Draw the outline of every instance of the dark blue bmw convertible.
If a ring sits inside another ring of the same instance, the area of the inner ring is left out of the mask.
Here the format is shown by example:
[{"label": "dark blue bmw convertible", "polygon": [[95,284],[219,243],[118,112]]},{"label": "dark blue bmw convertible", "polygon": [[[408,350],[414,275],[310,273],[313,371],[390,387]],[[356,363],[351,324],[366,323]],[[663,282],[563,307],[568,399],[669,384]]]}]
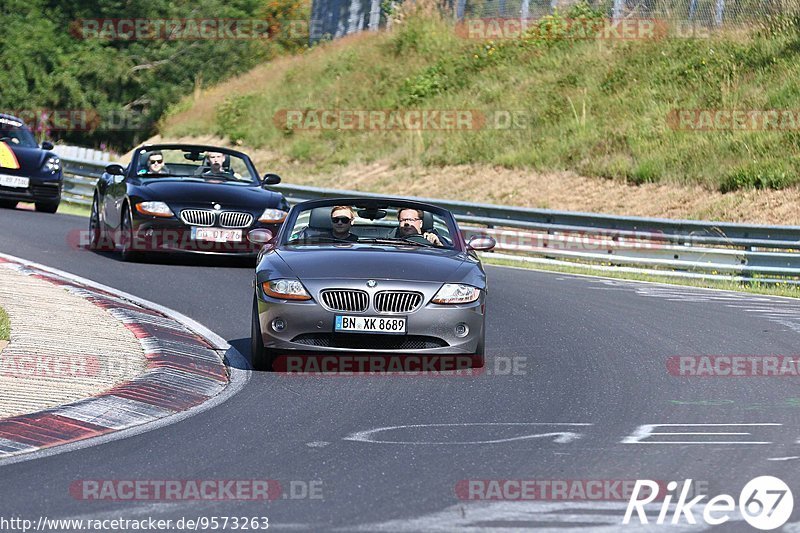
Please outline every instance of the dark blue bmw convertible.
[{"label": "dark blue bmw convertible", "polygon": [[110,164],[96,184],[89,226],[89,248],[96,250],[119,250],[123,260],[132,260],[152,252],[190,252],[194,253],[255,256],[260,246],[253,245],[247,238],[250,231],[256,229],[269,229],[275,234],[288,213],[288,202],[280,192],[270,190],[270,186],[280,182],[280,176],[270,173],[260,176],[250,158],[244,153],[222,147],[182,144],[143,145],[135,150],[129,165]]}]

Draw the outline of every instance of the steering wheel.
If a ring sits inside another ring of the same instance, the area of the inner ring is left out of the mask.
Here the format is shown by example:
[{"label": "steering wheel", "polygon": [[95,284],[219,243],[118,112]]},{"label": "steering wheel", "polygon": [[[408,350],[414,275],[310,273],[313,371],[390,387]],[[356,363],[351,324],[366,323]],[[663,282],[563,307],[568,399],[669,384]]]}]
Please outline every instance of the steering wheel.
[{"label": "steering wheel", "polygon": [[439,237],[440,242],[446,247],[453,247],[454,244],[452,240],[448,237],[438,234],[437,233],[437,237]]},{"label": "steering wheel", "polygon": [[435,246],[431,242],[421,235],[417,234],[416,234],[411,235],[402,237],[406,240],[423,244],[430,246]]}]

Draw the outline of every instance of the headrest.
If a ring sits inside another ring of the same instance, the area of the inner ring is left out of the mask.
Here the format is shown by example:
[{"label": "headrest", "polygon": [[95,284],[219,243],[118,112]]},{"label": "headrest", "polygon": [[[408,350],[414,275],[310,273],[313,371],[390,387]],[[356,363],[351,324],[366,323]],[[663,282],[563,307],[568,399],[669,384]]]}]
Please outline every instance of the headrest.
[{"label": "headrest", "polygon": [[332,207],[318,207],[311,210],[309,221],[309,227],[313,229],[332,229],[331,214]]},{"label": "headrest", "polygon": [[433,217],[431,212],[423,211],[422,231],[425,232],[431,231],[433,228]]}]

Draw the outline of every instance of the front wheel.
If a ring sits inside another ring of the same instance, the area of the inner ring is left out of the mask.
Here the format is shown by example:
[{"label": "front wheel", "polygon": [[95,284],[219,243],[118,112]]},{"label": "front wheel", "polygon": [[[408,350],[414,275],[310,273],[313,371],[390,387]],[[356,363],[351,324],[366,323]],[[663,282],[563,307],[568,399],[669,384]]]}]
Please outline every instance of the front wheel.
[{"label": "front wheel", "polygon": [[472,368],[483,368],[485,365],[485,346],[484,338],[481,338],[475,353],[471,355],[472,363]]},{"label": "front wheel", "polygon": [[254,294],[251,324],[251,362],[253,367],[257,370],[263,370],[267,371],[272,370],[273,360],[273,355],[264,346],[259,317],[257,297]]},{"label": "front wheel", "polygon": [[59,206],[59,202],[58,201],[54,202],[35,202],[35,210],[38,212],[52,213],[56,213]]},{"label": "front wheel", "polygon": [[122,220],[120,236],[121,254],[122,261],[131,262],[141,259],[141,252],[135,250],[135,242],[134,238],[132,216],[129,208],[126,206],[124,216]]},{"label": "front wheel", "polygon": [[89,249],[96,251],[104,251],[113,250],[114,246],[102,225],[99,214],[99,207],[97,197],[93,200],[89,223]]}]

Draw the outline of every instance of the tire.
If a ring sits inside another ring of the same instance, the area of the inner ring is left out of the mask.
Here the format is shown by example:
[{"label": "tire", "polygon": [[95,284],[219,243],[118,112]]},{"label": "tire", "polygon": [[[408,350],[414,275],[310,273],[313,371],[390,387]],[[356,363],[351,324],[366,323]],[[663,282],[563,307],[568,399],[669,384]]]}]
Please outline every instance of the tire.
[{"label": "tire", "polygon": [[122,221],[120,235],[121,259],[126,262],[134,262],[140,260],[142,256],[142,252],[133,250],[133,231],[132,216],[129,208],[126,204],[124,208],[125,213]]},{"label": "tire", "polygon": [[59,201],[55,202],[35,202],[35,210],[38,212],[52,213],[56,213],[59,206]]},{"label": "tire", "polygon": [[273,356],[270,351],[264,347],[262,334],[260,324],[258,317],[258,302],[254,294],[251,324],[251,362],[254,369],[259,370],[268,371],[272,370],[273,360]]},{"label": "tire", "polygon": [[18,203],[17,201],[9,200],[0,200],[0,208],[13,209],[15,209]]},{"label": "tire", "polygon": [[97,197],[95,197],[92,204],[89,225],[89,242],[88,249],[95,251],[110,251],[114,249],[114,246],[110,238],[104,229],[100,220]]},{"label": "tire", "polygon": [[483,368],[485,365],[485,355],[484,340],[483,337],[480,341],[475,353],[471,355],[472,361],[472,368]]}]

